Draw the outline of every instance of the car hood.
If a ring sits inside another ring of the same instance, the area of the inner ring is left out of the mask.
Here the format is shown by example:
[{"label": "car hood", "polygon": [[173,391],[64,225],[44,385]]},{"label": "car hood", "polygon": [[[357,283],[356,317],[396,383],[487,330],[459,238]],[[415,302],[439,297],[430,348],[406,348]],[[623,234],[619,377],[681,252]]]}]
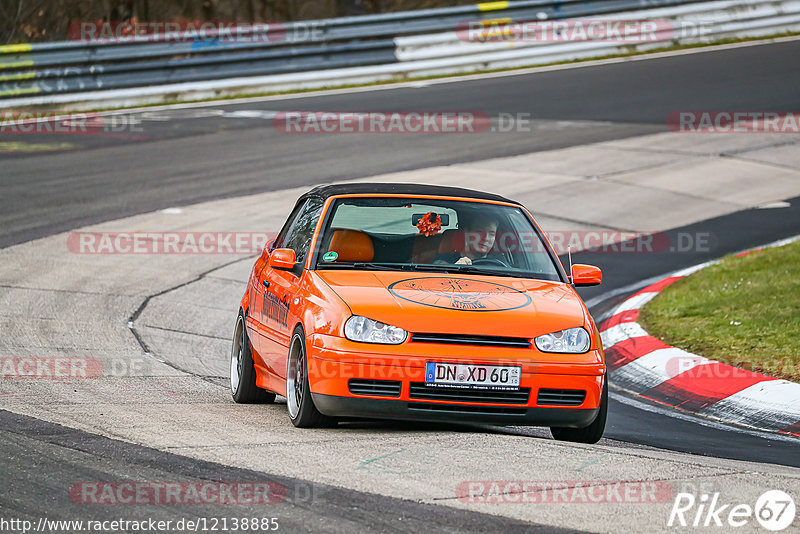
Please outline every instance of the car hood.
[{"label": "car hood", "polygon": [[505,336],[530,338],[567,328],[585,325],[584,305],[571,286],[565,283],[508,277],[449,274],[370,271],[331,271],[316,271],[344,301],[354,314],[397,326],[410,332]]}]

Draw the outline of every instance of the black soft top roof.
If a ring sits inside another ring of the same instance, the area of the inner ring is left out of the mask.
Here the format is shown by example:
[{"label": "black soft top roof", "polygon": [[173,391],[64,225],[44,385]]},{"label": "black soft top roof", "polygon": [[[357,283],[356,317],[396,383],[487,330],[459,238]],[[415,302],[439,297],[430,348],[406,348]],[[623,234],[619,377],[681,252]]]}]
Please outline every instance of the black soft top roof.
[{"label": "black soft top roof", "polygon": [[332,196],[352,194],[399,194],[412,196],[417,195],[445,196],[506,202],[520,205],[520,203],[494,194],[462,188],[420,184],[398,183],[344,183],[346,184],[326,185],[316,187],[301,196],[298,203],[310,197],[326,199]]}]

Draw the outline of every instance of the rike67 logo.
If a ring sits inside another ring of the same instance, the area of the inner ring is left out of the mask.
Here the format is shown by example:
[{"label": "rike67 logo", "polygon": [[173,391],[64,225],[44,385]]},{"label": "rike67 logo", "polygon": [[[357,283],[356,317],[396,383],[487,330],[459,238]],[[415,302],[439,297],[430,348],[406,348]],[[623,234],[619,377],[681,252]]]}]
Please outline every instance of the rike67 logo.
[{"label": "rike67 logo", "polygon": [[793,498],[785,492],[778,490],[771,490],[762,494],[756,501],[754,506],[744,503],[724,503],[720,498],[720,493],[703,493],[698,497],[691,493],[677,493],[667,524],[670,527],[720,527],[728,529],[742,527],[751,523],[754,518],[764,529],[775,532],[786,530],[794,521],[796,510]]}]

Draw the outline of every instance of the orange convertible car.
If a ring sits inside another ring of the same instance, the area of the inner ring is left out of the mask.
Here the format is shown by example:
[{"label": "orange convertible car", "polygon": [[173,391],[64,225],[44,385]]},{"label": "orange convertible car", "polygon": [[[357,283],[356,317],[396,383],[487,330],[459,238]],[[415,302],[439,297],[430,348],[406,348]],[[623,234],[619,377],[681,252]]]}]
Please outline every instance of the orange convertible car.
[{"label": "orange convertible car", "polygon": [[606,366],[597,327],[573,286],[600,284],[600,269],[576,263],[568,274],[530,213],[519,203],[491,194],[456,188],[408,184],[361,184],[321,186],[301,196],[275,241],[269,244],[255,263],[240,307],[231,354],[231,390],[236,403],[273,402],[276,393],[286,396],[290,420],[298,427],[327,426],[342,418],[370,418],[549,426],[555,439],[596,443],[604,433],[607,409]]}]

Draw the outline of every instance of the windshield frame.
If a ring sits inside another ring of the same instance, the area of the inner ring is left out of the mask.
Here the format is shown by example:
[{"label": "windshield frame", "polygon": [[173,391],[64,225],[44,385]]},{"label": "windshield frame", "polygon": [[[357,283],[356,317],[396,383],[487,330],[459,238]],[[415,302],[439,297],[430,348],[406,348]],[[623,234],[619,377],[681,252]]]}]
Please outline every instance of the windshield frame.
[{"label": "windshield frame", "polygon": [[[411,201],[440,200],[470,204],[490,204],[504,206],[520,210],[541,242],[556,270],[559,280],[554,280],[524,275],[527,273],[510,273],[486,269],[485,273],[469,272],[460,273],[465,276],[501,276],[524,279],[568,283],[568,278],[564,268],[546,237],[528,210],[520,204],[474,198],[454,197],[435,195],[381,194],[367,193],[363,194],[346,194],[332,196],[328,198],[312,245],[314,249],[308,258],[309,262],[308,270],[319,271],[347,270],[343,267],[334,267],[321,261],[323,237],[328,230],[330,223],[339,203],[344,199],[357,198],[398,198]],[[416,273],[436,273],[436,270],[419,270],[410,268],[404,269],[399,267],[393,272]],[[455,274],[454,265],[441,265],[441,272],[447,274]],[[413,263],[403,263],[409,267],[414,267]],[[371,269],[352,269],[355,270],[368,271]]]}]

